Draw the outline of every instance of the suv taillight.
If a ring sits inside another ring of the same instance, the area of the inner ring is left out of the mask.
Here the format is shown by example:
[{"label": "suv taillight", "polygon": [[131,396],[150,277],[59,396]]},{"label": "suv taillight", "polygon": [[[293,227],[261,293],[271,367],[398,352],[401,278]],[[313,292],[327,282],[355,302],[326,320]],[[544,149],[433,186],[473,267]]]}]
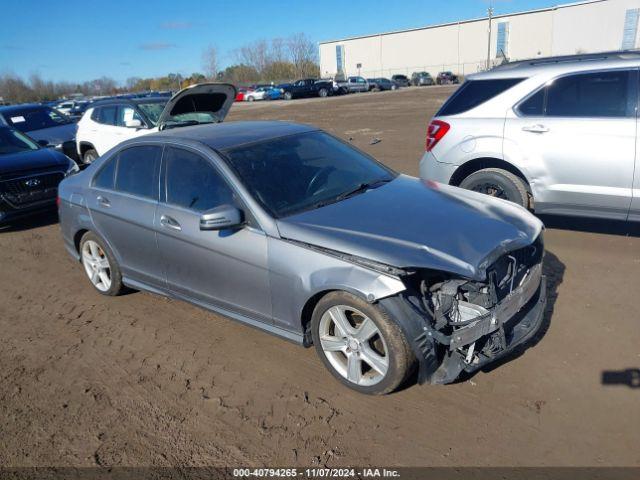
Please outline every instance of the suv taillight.
[{"label": "suv taillight", "polygon": [[426,143],[426,151],[428,152],[432,150],[435,146],[445,135],[449,131],[450,127],[448,123],[438,120],[434,120],[430,122],[427,128]]}]

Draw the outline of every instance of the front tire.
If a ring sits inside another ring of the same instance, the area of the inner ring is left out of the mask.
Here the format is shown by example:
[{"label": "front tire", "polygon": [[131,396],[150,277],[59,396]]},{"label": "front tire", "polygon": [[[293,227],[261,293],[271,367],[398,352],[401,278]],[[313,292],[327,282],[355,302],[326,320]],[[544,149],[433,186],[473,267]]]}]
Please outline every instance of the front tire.
[{"label": "front tire", "polygon": [[98,158],[99,156],[96,150],[94,149],[88,149],[83,155],[82,159],[83,163],[87,165],[90,164]]},{"label": "front tire", "polygon": [[318,91],[318,93],[319,97],[324,98],[328,96],[328,90],[324,88],[323,88]]},{"label": "front tire", "polygon": [[328,294],[319,301],[312,315],[311,326],[314,345],[321,360],[334,377],[350,388],[364,394],[380,395],[392,392],[407,378],[415,363],[415,358],[407,340],[399,325],[383,310],[347,292],[336,291]]},{"label": "front tire", "polygon": [[284,99],[287,100],[292,100],[293,98],[293,96],[291,92],[285,92],[283,96]]},{"label": "front tire", "polygon": [[122,293],[125,288],[122,282],[122,277],[120,269],[112,252],[98,236],[91,232],[87,232],[83,236],[80,242],[80,251],[81,259],[85,272],[94,288],[100,293],[109,296],[116,296]]},{"label": "front tire", "polygon": [[525,208],[529,208],[529,194],[528,189],[524,181],[519,177],[508,171],[497,168],[486,168],[478,171],[468,176],[460,183],[460,187],[513,202]]}]

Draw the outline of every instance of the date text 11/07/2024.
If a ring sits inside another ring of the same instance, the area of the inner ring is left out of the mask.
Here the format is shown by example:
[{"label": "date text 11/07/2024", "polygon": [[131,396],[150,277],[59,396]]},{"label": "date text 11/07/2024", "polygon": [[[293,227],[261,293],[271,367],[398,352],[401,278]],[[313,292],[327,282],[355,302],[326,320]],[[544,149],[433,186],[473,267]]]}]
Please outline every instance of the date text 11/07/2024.
[{"label": "date text 11/07/2024", "polygon": [[296,468],[240,468],[238,469],[233,469],[233,476],[239,478],[345,478],[400,478],[399,470],[383,468],[364,468],[360,469],[348,468],[306,468],[302,469]]}]

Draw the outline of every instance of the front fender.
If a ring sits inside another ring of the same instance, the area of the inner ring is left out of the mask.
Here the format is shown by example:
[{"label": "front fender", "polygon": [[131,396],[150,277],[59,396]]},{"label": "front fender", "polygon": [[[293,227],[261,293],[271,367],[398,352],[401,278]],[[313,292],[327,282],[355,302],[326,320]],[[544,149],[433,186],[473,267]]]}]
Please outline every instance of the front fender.
[{"label": "front fender", "polygon": [[272,302],[274,322],[277,326],[299,333],[303,333],[303,312],[308,302],[320,293],[337,290],[347,291],[371,303],[406,290],[404,283],[397,277],[379,272],[347,261],[330,254],[282,239],[269,237],[269,264]]}]

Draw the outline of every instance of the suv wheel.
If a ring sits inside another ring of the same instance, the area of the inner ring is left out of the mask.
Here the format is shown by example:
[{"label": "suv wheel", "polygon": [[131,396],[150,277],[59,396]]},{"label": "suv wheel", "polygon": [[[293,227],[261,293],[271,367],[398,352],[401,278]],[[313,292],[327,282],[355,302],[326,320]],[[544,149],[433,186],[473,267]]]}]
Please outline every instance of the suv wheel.
[{"label": "suv wheel", "polygon": [[321,299],[313,313],[311,324],[314,345],[321,360],[334,377],[347,386],[362,393],[371,394],[385,394],[393,391],[407,378],[415,362],[415,358],[407,340],[399,325],[381,309],[347,292],[331,292]]},{"label": "suv wheel", "polygon": [[284,93],[284,99],[287,100],[291,100],[293,98],[292,93],[287,91],[287,92]]},{"label": "suv wheel", "polygon": [[87,232],[83,236],[80,243],[80,251],[82,264],[89,279],[96,290],[103,295],[114,296],[121,294],[124,290],[120,269],[112,253],[100,238],[91,232]]},{"label": "suv wheel", "polygon": [[88,149],[84,154],[82,158],[83,163],[88,165],[98,158],[99,155],[95,149]]},{"label": "suv wheel", "polygon": [[318,92],[319,97],[323,97],[323,98],[328,96],[328,92],[327,89],[323,88],[321,88]]},{"label": "suv wheel", "polygon": [[526,208],[529,208],[529,194],[528,189],[524,181],[519,177],[508,171],[497,168],[486,168],[478,171],[468,176],[460,183],[460,187],[510,201]]}]

